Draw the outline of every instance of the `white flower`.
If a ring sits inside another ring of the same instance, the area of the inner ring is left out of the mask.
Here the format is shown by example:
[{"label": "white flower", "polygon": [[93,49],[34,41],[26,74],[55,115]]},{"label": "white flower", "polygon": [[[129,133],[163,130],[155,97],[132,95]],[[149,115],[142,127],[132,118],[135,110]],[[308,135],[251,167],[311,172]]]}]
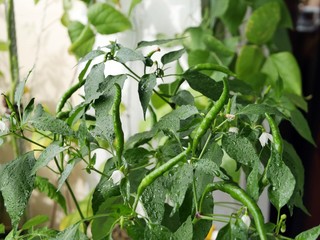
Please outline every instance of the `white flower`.
[{"label": "white flower", "polygon": [[240,130],[236,127],[230,127],[229,130],[229,132],[236,133],[236,135],[239,131]]},{"label": "white flower", "polygon": [[233,114],[227,114],[225,115],[227,119],[231,121],[235,119],[235,115]]},{"label": "white flower", "polygon": [[241,219],[249,229],[251,222],[251,221],[250,217],[246,214],[244,214],[241,218]]},{"label": "white flower", "polygon": [[112,174],[110,178],[111,180],[112,178],[113,184],[118,185],[119,185],[121,181],[124,177],[124,176],[123,172],[119,170],[115,170]]},{"label": "white flower", "polygon": [[147,216],[147,214],[144,208],[142,203],[140,202],[142,201],[138,201],[138,203],[135,211],[138,215],[138,218],[146,218]]},{"label": "white flower", "polygon": [[270,134],[266,132],[263,132],[259,138],[260,143],[263,148],[266,144],[267,144],[269,140],[272,142],[273,142],[273,136]]},{"label": "white flower", "polygon": [[146,167],[144,167],[148,170],[150,170],[156,167],[157,162],[155,158],[153,158],[149,159],[149,163],[148,161],[149,165]]}]

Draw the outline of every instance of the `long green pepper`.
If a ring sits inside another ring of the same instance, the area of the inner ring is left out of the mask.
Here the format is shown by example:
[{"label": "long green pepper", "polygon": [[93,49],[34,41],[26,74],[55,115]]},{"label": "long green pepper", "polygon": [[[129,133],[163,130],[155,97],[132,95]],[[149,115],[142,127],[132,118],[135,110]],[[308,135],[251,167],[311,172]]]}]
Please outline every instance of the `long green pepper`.
[{"label": "long green pepper", "polygon": [[265,113],[265,115],[268,121],[272,132],[273,140],[273,144],[276,151],[280,154],[282,154],[283,150],[283,142],[279,129],[277,125],[271,116],[267,113]]},{"label": "long green pepper", "polygon": [[228,79],[224,77],[223,82],[224,86],[223,91],[220,97],[206,115],[196,130],[193,140],[192,147],[192,151],[194,155],[197,146],[200,140],[210,127],[213,121],[216,117],[223,107],[225,102],[228,97],[229,92],[229,88]]},{"label": "long green pepper", "polygon": [[206,187],[200,200],[199,209],[199,210],[201,214],[202,204],[206,195],[210,192],[217,190],[227,193],[234,199],[240,202],[246,206],[251,214],[254,220],[256,229],[258,233],[261,240],[267,240],[266,233],[264,226],[264,218],[260,209],[257,205],[255,201],[241,188],[235,184],[230,182],[231,183],[225,182],[217,182],[210,184]]},{"label": "long green pepper", "polygon": [[121,95],[121,87],[117,84],[115,84],[115,90],[116,88],[114,99],[114,103],[112,109],[112,113],[114,129],[115,137],[115,148],[119,166],[121,165],[122,161],[122,157],[124,146],[124,134],[122,128],[121,120],[120,115]]}]

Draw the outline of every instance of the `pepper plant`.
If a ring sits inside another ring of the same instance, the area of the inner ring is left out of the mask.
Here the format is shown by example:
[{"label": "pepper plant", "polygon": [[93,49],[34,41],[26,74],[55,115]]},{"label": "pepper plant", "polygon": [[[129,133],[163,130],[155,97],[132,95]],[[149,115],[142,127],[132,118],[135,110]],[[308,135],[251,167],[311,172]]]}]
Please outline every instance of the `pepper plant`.
[{"label": "pepper plant", "polygon": [[[187,29],[182,38],[140,42],[134,50],[115,42],[90,52],[79,61],[86,64],[79,76],[78,82],[63,94],[55,114],[50,113],[33,99],[24,104],[23,91],[26,81],[19,82],[13,99],[4,95],[8,107],[7,113],[1,117],[0,128],[2,141],[12,135],[36,146],[0,168],[0,190],[12,222],[12,230],[5,239],[116,239],[116,231],[124,232],[130,239],[204,239],[210,232],[213,220],[227,223],[218,233],[217,239],[292,239],[285,236],[285,219],[289,218],[280,211],[287,206],[292,216],[295,206],[308,213],[302,202],[304,178],[301,160],[290,143],[282,138],[278,126],[283,121],[289,121],[306,140],[314,144],[310,130],[301,112],[307,110],[307,105],[302,95],[299,70],[293,55],[277,45],[276,36],[289,22],[287,13],[282,1],[211,1],[220,6],[213,9],[200,27]],[[33,189],[38,188],[54,200],[68,213],[64,197],[59,191],[63,184],[67,187],[77,208],[79,221],[60,231],[37,226],[46,221],[46,217],[38,216],[18,225]],[[137,81],[138,91],[143,117],[150,120],[145,130],[125,138],[121,117],[122,90],[128,81]],[[101,180],[89,195],[91,211],[84,211],[73,192],[67,178],[79,162],[85,162],[87,174],[98,173]],[[233,214],[229,215],[215,214],[215,190],[220,190],[239,202]],[[266,188],[270,202],[279,211],[276,223],[266,222],[256,202]],[[47,167],[58,176],[58,187],[51,184],[49,180],[36,174],[42,167]],[[105,149],[110,155],[101,170],[96,167],[96,149]],[[156,60],[159,48],[166,44],[183,42],[184,47],[163,54]],[[320,226],[297,235],[295,239],[317,239],[320,233]],[[108,73],[108,61],[115,62],[126,69],[122,74],[113,75]],[[66,103],[80,88],[84,89],[83,100],[75,106]],[[35,131],[50,143],[43,145],[29,136]],[[241,187],[235,172],[240,170],[246,181],[245,188]],[[167,69],[176,61],[177,70],[175,74],[167,74]],[[159,118],[159,105],[171,109]],[[185,55],[189,65],[183,69],[179,63]],[[132,60],[141,65],[137,69],[129,66]],[[244,24],[244,35],[240,31],[240,23]],[[251,12],[244,21],[245,13],[249,8]],[[56,165],[55,169],[49,166],[50,161]],[[220,34],[212,35],[212,28]],[[268,19],[271,10],[274,19]],[[230,170],[231,162],[236,168]],[[232,4],[239,5],[236,9]]]}]

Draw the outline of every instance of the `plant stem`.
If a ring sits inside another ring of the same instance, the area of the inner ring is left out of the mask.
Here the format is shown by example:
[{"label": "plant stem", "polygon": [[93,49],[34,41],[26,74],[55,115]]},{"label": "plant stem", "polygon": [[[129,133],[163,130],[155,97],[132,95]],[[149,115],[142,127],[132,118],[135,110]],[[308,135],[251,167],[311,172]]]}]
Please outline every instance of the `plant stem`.
[{"label": "plant stem", "polygon": [[12,0],[8,0],[6,3],[6,15],[7,27],[7,31],[9,50],[10,71],[11,75],[11,88],[10,99],[13,104],[14,102],[14,93],[17,85],[19,81],[19,72],[18,53],[17,48],[16,33],[15,22],[14,5],[14,1]]},{"label": "plant stem", "polygon": [[[14,5],[14,1],[12,0],[8,0],[5,5],[6,9],[7,34],[8,38],[9,58],[10,67],[11,81],[10,97],[10,101],[14,104],[14,95],[16,88],[17,85],[19,81],[19,72],[18,53],[17,48],[16,33],[15,22]],[[12,145],[14,156],[15,157],[16,157],[20,154],[22,146],[20,146],[20,144],[17,139],[13,136],[11,140],[12,140]]]}]

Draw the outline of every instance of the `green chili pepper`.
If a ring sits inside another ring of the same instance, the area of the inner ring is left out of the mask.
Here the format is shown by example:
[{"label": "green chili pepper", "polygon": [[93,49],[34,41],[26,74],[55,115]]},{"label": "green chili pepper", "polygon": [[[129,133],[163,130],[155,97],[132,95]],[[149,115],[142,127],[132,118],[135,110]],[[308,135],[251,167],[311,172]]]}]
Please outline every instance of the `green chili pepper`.
[{"label": "green chili pepper", "polygon": [[264,218],[260,209],[257,205],[255,201],[241,188],[235,184],[230,182],[214,182],[216,183],[209,184],[205,189],[201,197],[199,207],[199,211],[201,211],[203,201],[206,195],[210,192],[217,190],[227,193],[234,199],[240,202],[246,206],[251,214],[254,220],[256,228],[261,240],[267,240],[266,234],[264,226]]},{"label": "green chili pepper", "polygon": [[205,63],[203,64],[198,64],[190,68],[188,71],[196,71],[209,70],[218,71],[226,74],[230,76],[236,77],[236,74],[231,71],[228,69],[222,66],[217,64]]},{"label": "green chili pepper", "polygon": [[184,151],[182,152],[178,155],[171,159],[167,162],[157,168],[150,173],[145,177],[144,177],[139,185],[137,192],[137,193],[133,207],[133,210],[135,210],[137,206],[139,198],[147,187],[151,184],[159,177],[169,170],[179,162],[184,159],[186,155],[190,152],[190,147],[189,147]]},{"label": "green chili pepper", "polygon": [[283,141],[281,136],[280,133],[279,129],[277,125],[271,116],[267,113],[265,113],[265,115],[268,121],[272,132],[273,140],[273,145],[275,149],[278,153],[282,154],[283,150]]},{"label": "green chili pepper", "polygon": [[223,82],[224,86],[223,91],[220,97],[206,115],[205,117],[195,131],[194,137],[193,139],[192,150],[195,154],[195,150],[200,140],[210,127],[213,121],[221,110],[222,109],[227,98],[229,93],[229,90],[228,79],[224,77]]},{"label": "green chili pepper", "polygon": [[115,84],[115,88],[116,90],[115,94],[114,103],[112,109],[113,122],[115,135],[115,148],[119,166],[121,165],[122,161],[122,157],[124,146],[124,133],[123,133],[121,121],[120,116],[121,93],[121,87],[117,84]]}]

